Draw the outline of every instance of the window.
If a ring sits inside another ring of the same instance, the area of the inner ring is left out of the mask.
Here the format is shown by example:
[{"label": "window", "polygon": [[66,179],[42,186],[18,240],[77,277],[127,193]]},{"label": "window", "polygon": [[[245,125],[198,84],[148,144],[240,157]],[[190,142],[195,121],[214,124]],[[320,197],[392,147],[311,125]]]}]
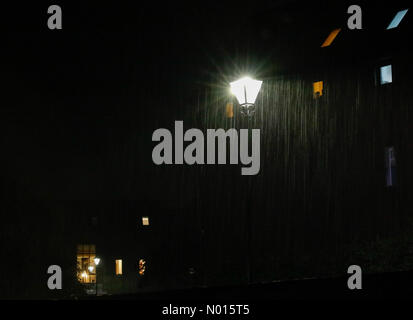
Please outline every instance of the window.
[{"label": "window", "polygon": [[122,261],[123,260],[120,259],[116,260],[116,269],[115,271],[116,275],[122,275]]},{"label": "window", "polygon": [[315,100],[323,95],[323,81],[318,81],[313,83],[313,96]]},{"label": "window", "polygon": [[341,30],[340,28],[332,31],[324,42],[321,46],[321,47],[325,47],[330,46],[337,36]]},{"label": "window", "polygon": [[389,187],[395,186],[396,182],[396,162],[395,151],[394,147],[386,147],[385,150],[385,162],[386,176],[385,178],[386,182],[386,186]]},{"label": "window", "polygon": [[145,272],[146,268],[146,261],[144,259],[140,259],[139,262],[139,275],[143,276]]},{"label": "window", "polygon": [[392,65],[388,65],[380,67],[380,84],[385,84],[392,83]]},{"label": "window", "polygon": [[397,28],[402,20],[406,14],[408,10],[409,9],[405,9],[398,12],[397,13],[387,28],[387,30],[395,28]]},{"label": "window", "polygon": [[149,217],[142,217],[142,225],[144,226],[148,226],[150,224],[149,221]]},{"label": "window", "polygon": [[94,260],[96,256],[96,250],[95,245],[91,244],[82,244],[77,246],[77,276],[79,281],[83,283],[93,283],[96,281],[95,266]]},{"label": "window", "polygon": [[229,118],[233,118],[234,116],[233,107],[233,103],[227,103],[226,108],[226,117]]}]

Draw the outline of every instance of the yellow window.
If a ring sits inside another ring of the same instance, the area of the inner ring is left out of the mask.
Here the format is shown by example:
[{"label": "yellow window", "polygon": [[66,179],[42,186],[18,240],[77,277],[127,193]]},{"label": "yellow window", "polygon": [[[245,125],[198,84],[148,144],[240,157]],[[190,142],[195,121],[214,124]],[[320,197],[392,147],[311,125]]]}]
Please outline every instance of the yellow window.
[{"label": "yellow window", "polygon": [[144,226],[148,226],[150,224],[149,221],[149,217],[142,217],[142,225]]},{"label": "yellow window", "polygon": [[325,47],[330,46],[341,30],[340,28],[338,29],[336,29],[332,31],[324,42],[321,46],[321,47]]},{"label": "yellow window", "polygon": [[116,275],[122,275],[122,261],[123,260],[120,259],[116,260]]},{"label": "yellow window", "polygon": [[226,117],[229,118],[233,118],[234,114],[233,109],[233,103],[227,103],[226,108]]},{"label": "yellow window", "polygon": [[77,276],[79,281],[83,283],[94,283],[96,280],[95,265],[94,260],[96,257],[96,248],[94,244],[78,244],[77,247]]},{"label": "yellow window", "polygon": [[323,94],[323,81],[318,81],[313,83],[313,95],[314,99],[321,97]]},{"label": "yellow window", "polygon": [[144,275],[146,268],[146,261],[144,259],[140,259],[139,262],[139,275],[142,275],[140,276]]}]

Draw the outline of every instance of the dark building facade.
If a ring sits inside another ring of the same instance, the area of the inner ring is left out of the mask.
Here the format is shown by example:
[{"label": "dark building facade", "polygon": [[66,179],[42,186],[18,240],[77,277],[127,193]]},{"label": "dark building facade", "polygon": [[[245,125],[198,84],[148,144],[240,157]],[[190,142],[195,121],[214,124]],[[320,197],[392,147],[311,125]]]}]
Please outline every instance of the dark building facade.
[{"label": "dark building facade", "polygon": [[[120,294],[156,290],[267,282],[295,278],[334,276],[345,274],[350,264],[359,264],[369,272],[407,269],[413,267],[402,251],[390,259],[384,248],[373,247],[409,234],[412,203],[412,136],[411,121],[413,108],[411,50],[406,43],[412,29],[410,11],[397,29],[385,30],[397,10],[406,9],[395,4],[385,8],[362,7],[366,26],[363,30],[347,30],[346,6],[330,8],[318,16],[314,10],[308,15],[293,2],[289,5],[264,7],[240,25],[225,29],[224,18],[214,30],[200,27],[191,33],[187,27],[195,24],[195,16],[168,31],[161,28],[146,38],[135,31],[123,36],[116,34],[93,38],[85,57],[81,53],[73,78],[82,73],[89,60],[113,70],[98,71],[81,83],[94,85],[64,93],[63,103],[56,100],[63,94],[59,85],[46,93],[34,88],[3,113],[3,146],[9,156],[3,159],[2,203],[5,219],[2,225],[3,251],[10,261],[2,274],[2,297],[67,297],[95,292],[97,279],[98,294]],[[154,165],[151,156],[153,147],[152,134],[157,128],[167,128],[173,133],[174,121],[184,121],[184,129],[260,129],[260,172],[253,176],[241,176],[241,165]],[[229,94],[228,83],[246,72],[264,81],[256,102],[256,113],[251,119],[241,115],[234,97]],[[61,293],[47,289],[47,267],[54,264],[62,266],[64,278]],[[27,103],[41,104],[45,93],[49,104],[35,115],[22,117],[17,108]],[[342,29],[329,47],[319,47],[334,28]],[[149,51],[142,52],[131,35],[140,35]],[[86,46],[89,39],[68,36],[71,45],[78,40]],[[150,56],[154,50],[169,56],[167,60]],[[155,35],[162,31],[170,42],[159,42]],[[236,51],[245,36],[248,41],[245,50]],[[45,156],[36,156],[37,150],[55,150]],[[199,36],[201,44],[183,46]],[[219,28],[223,30],[218,40],[210,40]],[[95,52],[109,51],[95,61]],[[407,252],[411,241],[407,236],[404,242]],[[227,112],[228,103],[233,103],[233,114]],[[309,28],[310,16],[319,18]],[[172,44],[174,39],[183,47],[178,50]],[[206,55],[201,55],[206,46],[212,48]],[[33,155],[29,165],[25,161],[27,155]],[[57,47],[63,52],[66,45],[61,43]],[[20,152],[19,143],[23,143],[25,150]],[[135,57],[146,63],[134,63]],[[42,143],[44,136],[53,137]]]}]

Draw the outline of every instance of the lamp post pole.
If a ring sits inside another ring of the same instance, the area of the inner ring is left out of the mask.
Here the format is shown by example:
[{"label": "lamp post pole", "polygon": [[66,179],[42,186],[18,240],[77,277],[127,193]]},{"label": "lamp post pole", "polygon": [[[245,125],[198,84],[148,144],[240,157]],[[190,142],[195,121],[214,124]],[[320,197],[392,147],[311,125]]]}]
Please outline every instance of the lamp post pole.
[{"label": "lamp post pole", "polygon": [[97,273],[97,266],[98,266],[100,262],[100,258],[95,257],[97,258],[94,259],[95,267],[95,293],[97,297],[98,295],[98,285],[97,278],[98,280]]},{"label": "lamp post pole", "polygon": [[[253,189],[252,181],[251,177],[247,177],[246,193],[246,220],[247,252],[247,285],[251,285],[252,275],[252,217],[253,195],[252,197]],[[249,116],[248,121],[248,132],[250,131],[251,123],[251,119]]]},{"label": "lamp post pole", "polygon": [[[247,127],[249,132],[252,126],[252,121],[250,121],[255,112],[255,101],[260,90],[263,81],[253,79],[249,77],[245,77],[230,83],[231,92],[235,95],[240,105],[240,109],[242,114],[247,116]],[[247,284],[249,285],[252,280],[252,260],[253,256],[252,251],[252,214],[254,197],[253,196],[253,179],[248,176],[245,190],[246,194],[246,204],[245,211],[246,215],[245,219],[246,229],[245,228],[246,236],[247,258],[246,268],[247,266]],[[250,139],[248,134],[248,140]]]}]

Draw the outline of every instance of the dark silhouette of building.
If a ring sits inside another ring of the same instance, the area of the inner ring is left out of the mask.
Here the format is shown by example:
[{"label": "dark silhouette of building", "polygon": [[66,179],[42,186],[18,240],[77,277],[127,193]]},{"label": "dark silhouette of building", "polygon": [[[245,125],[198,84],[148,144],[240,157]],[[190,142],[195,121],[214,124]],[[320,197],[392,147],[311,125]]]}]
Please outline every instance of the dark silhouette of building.
[{"label": "dark silhouette of building", "polygon": [[[345,274],[349,263],[362,264],[359,253],[366,243],[397,237],[410,227],[412,178],[411,111],[413,101],[409,39],[412,27],[409,11],[397,29],[385,30],[395,13],[406,8],[395,4],[363,6],[363,30],[347,30],[347,3],[320,8],[289,1],[253,5],[249,10],[216,8],[178,8],[126,10],[112,7],[77,9],[69,6],[62,35],[51,34],[34,18],[28,21],[34,25],[32,34],[5,32],[1,64],[4,93],[1,120],[2,143],[1,202],[3,221],[1,225],[1,250],[7,261],[3,263],[0,296],[6,298],[67,298],[95,290],[97,280],[98,294],[116,294],[172,289],[267,282],[295,278],[332,276]],[[175,120],[183,120],[185,128],[261,129],[261,169],[257,176],[241,176],[240,165],[155,165],[152,161],[152,132],[159,128],[173,129]],[[236,101],[228,92],[228,83],[247,72],[264,81],[256,103],[256,114],[250,119],[241,116]],[[47,288],[47,267],[54,264],[63,268],[63,290],[53,292]],[[320,48],[331,30],[342,29],[329,47]],[[370,263],[381,267],[381,257],[373,257]],[[409,264],[401,258],[396,267],[409,268]],[[227,112],[227,103],[233,103],[233,114]],[[95,257],[102,259],[97,267],[92,264]],[[249,14],[244,20],[236,15],[242,12]]]}]

